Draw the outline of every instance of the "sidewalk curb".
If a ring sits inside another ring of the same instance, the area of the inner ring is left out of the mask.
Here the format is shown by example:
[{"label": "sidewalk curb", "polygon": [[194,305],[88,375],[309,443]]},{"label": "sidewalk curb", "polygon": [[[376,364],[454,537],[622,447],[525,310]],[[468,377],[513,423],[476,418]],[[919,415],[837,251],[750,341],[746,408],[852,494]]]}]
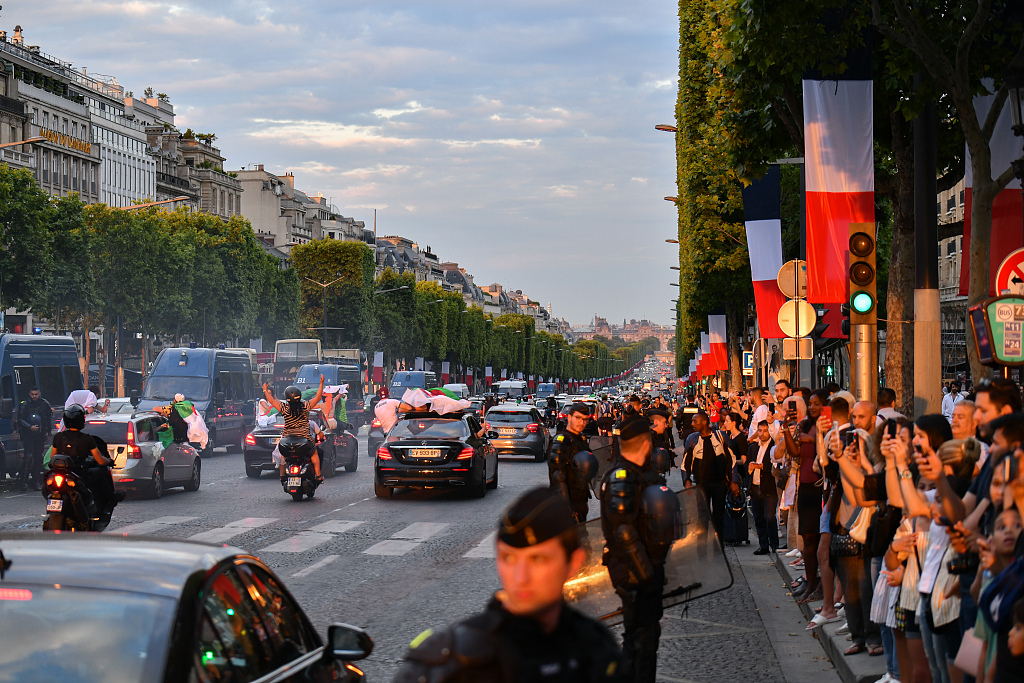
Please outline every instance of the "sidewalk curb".
[{"label": "sidewalk curb", "polygon": [[[835,631],[841,626],[843,622],[836,622],[815,629],[815,635],[844,683],[874,683],[886,673],[884,656],[871,657],[865,653],[848,657],[843,652],[851,645],[844,635],[836,635]],[[789,558],[785,557],[786,550],[776,556],[775,566],[788,587],[795,579],[798,572],[789,567]],[[798,606],[808,623],[815,613],[812,609],[819,603],[808,603]]]}]

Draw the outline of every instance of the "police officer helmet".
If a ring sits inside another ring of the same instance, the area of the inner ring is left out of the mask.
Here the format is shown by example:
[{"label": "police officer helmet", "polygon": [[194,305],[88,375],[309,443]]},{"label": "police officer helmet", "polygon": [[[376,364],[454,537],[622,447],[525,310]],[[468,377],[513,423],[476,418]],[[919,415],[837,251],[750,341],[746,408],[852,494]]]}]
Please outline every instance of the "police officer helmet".
[{"label": "police officer helmet", "polygon": [[599,464],[597,458],[588,449],[575,454],[572,461],[572,465],[576,473],[576,482],[584,484],[583,488],[589,485],[597,475],[599,468]]},{"label": "police officer helmet", "polygon": [[302,399],[301,398],[302,392],[297,386],[293,385],[289,385],[285,390],[284,394],[287,401]]},{"label": "police officer helmet", "polygon": [[84,428],[85,423],[86,411],[81,405],[76,403],[68,407],[63,414],[63,420],[66,428],[80,429]]},{"label": "police officer helmet", "polygon": [[673,463],[673,456],[671,452],[664,448],[654,448],[651,454],[651,463],[655,471],[664,475],[669,472]]}]

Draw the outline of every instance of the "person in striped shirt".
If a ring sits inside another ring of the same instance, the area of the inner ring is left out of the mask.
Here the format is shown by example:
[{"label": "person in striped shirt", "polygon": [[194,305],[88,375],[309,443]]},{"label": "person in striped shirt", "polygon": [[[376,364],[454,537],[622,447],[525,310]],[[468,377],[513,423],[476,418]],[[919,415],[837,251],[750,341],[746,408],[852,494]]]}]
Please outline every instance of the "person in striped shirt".
[{"label": "person in striped shirt", "polygon": [[[311,440],[311,429],[309,417],[309,411],[319,404],[323,396],[324,377],[322,374],[317,392],[309,401],[302,401],[300,389],[294,385],[286,387],[285,394],[286,401],[282,402],[275,398],[270,390],[269,383],[263,385],[264,394],[267,401],[272,406],[280,413],[284,420],[282,436],[294,436]],[[322,481],[322,477],[319,456],[314,444],[311,455],[311,459],[317,478]],[[280,466],[280,476],[284,478],[284,467],[283,462]]]}]

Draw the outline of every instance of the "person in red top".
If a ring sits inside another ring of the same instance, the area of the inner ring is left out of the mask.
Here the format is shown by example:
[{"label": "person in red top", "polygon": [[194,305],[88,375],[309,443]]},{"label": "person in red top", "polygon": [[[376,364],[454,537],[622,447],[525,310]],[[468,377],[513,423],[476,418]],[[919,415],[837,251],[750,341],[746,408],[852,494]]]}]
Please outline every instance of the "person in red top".
[{"label": "person in red top", "polygon": [[715,399],[708,402],[708,416],[712,429],[718,429],[720,420],[720,413],[722,406],[721,400]]},{"label": "person in red top", "polygon": [[812,393],[807,401],[807,417],[799,425],[796,435],[791,435],[788,429],[785,435],[788,453],[799,462],[799,471],[796,497],[798,521],[798,531],[802,541],[801,548],[808,549],[802,554],[805,564],[805,579],[801,593],[802,601],[821,599],[818,583],[818,564],[816,551],[820,540],[820,520],[822,509],[822,487],[816,485],[821,478],[813,469],[817,452],[816,443],[816,423],[829,394],[824,390],[819,390]]}]

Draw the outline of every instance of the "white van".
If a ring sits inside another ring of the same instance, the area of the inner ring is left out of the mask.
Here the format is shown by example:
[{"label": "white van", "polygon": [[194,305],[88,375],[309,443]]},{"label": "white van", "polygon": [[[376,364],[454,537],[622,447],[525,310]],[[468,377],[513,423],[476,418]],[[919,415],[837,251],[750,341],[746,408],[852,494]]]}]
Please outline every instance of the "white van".
[{"label": "white van", "polygon": [[500,396],[506,396],[513,399],[526,396],[529,392],[527,382],[523,380],[506,380],[498,383],[496,393]]},{"label": "white van", "polygon": [[462,399],[467,399],[470,395],[470,391],[467,385],[463,383],[452,383],[448,384],[445,384],[443,388],[452,392]]}]

